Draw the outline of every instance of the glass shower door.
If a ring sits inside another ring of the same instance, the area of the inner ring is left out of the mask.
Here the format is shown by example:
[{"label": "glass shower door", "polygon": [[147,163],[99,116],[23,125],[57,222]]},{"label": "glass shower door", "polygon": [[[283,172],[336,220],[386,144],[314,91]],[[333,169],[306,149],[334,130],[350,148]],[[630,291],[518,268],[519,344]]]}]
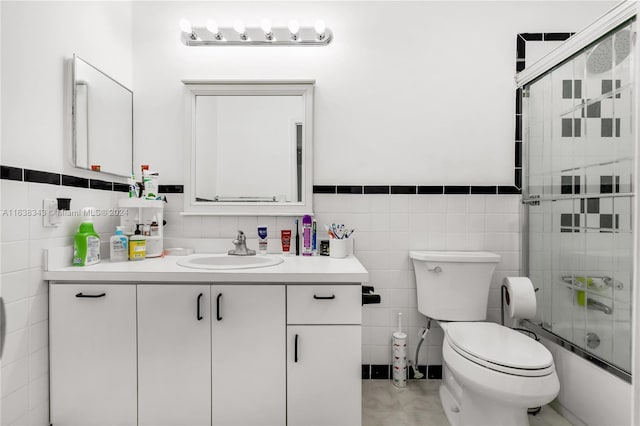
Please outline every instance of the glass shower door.
[{"label": "glass shower door", "polygon": [[634,113],[633,95],[634,91],[632,46],[635,23],[630,22],[524,87],[523,111],[525,118],[525,177],[524,198],[528,213],[528,229],[526,253],[527,274],[539,290],[536,322],[547,330],[627,372],[631,370],[631,304],[633,253],[632,228],[632,183],[634,131],[632,120]]}]

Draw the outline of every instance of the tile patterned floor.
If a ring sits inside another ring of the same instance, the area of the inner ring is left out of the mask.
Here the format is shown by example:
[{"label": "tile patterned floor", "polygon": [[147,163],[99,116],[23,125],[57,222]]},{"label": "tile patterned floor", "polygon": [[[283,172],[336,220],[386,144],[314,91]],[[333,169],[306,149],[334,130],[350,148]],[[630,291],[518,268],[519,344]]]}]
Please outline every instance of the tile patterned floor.
[{"label": "tile patterned floor", "polygon": [[[440,380],[411,380],[406,389],[399,389],[393,386],[389,380],[363,380],[362,384],[363,402],[363,409],[362,426],[448,426],[449,424],[440,403],[438,388],[440,384]],[[572,426],[569,422],[549,406],[545,406],[537,416],[529,416],[530,426]]]}]

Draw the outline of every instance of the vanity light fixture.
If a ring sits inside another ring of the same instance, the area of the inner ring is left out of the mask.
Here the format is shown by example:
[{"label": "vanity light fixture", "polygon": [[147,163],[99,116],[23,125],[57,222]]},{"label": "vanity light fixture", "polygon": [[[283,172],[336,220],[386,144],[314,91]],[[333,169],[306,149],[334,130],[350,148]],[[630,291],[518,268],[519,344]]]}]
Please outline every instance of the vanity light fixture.
[{"label": "vanity light fixture", "polygon": [[292,20],[288,23],[288,27],[290,34],[291,40],[296,41],[298,40],[298,34],[300,30],[300,28],[299,24],[297,20]]},{"label": "vanity light fixture", "polygon": [[263,19],[261,22],[261,29],[263,30],[266,40],[273,41],[274,39],[274,35],[273,35],[271,22],[267,19]]},{"label": "vanity light fixture", "polygon": [[314,27],[315,30],[318,36],[318,40],[322,41],[326,36],[326,25],[324,21],[320,19],[315,22]]},{"label": "vanity light fixture", "polygon": [[208,31],[212,34],[213,34],[214,38],[219,41],[223,39],[223,38],[220,32],[217,24],[215,20],[209,19],[208,21],[207,19],[206,27]]},{"label": "vanity light fixture", "polygon": [[179,23],[180,28],[184,36],[185,36],[192,40],[197,40],[197,37],[193,31],[192,27],[190,23],[187,19],[182,19]]},{"label": "vanity light fixture", "polygon": [[249,39],[248,38],[244,24],[240,20],[236,20],[233,25],[233,29],[237,32],[239,36],[242,41],[246,41]]},{"label": "vanity light fixture", "polygon": [[282,46],[286,45],[293,46],[326,46],[332,41],[333,37],[331,30],[327,28],[323,20],[317,20],[313,26],[301,26],[297,20],[290,20],[287,26],[273,26],[269,20],[265,19],[261,20],[260,26],[245,26],[242,21],[236,20],[232,26],[218,26],[215,20],[211,19],[206,20],[206,25],[192,27],[188,19],[182,19],[179,23],[182,42],[188,46]]}]

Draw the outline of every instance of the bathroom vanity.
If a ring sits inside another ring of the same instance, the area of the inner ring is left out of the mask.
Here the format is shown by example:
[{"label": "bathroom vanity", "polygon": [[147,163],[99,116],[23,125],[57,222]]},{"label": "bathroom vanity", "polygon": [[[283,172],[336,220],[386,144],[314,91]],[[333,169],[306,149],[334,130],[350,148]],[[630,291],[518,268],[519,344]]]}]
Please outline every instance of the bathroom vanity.
[{"label": "bathroom vanity", "polygon": [[368,280],[367,272],[353,255],[344,259],[291,257],[278,265],[261,268],[217,270],[186,268],[177,264],[178,257],[145,260],[141,262],[104,263],[84,268],[65,267],[50,269],[44,274],[50,283],[50,409],[52,425],[78,425],[107,424],[130,425],[360,425],[361,419],[361,283]]}]

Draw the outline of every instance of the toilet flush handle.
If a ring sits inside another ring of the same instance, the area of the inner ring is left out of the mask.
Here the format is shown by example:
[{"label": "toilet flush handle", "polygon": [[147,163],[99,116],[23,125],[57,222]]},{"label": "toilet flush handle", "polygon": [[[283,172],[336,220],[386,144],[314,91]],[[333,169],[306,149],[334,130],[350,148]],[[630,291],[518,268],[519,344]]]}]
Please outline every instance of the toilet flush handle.
[{"label": "toilet flush handle", "polygon": [[428,268],[428,271],[438,273],[442,272],[442,268],[440,266],[436,266],[433,268]]}]

